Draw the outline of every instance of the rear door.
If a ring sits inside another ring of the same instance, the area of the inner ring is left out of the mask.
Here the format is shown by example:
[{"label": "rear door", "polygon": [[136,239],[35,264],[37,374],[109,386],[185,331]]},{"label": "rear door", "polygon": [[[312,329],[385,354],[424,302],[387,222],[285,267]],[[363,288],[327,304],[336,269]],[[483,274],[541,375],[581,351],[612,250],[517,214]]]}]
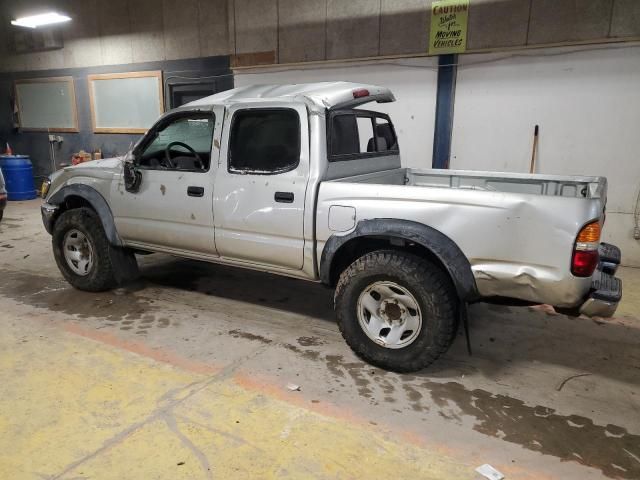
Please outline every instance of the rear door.
[{"label": "rear door", "polygon": [[221,257],[295,270],[302,269],[304,254],[304,206],[309,173],[309,143],[307,110],[303,104],[279,103],[272,102],[253,106],[238,106],[228,109],[225,131],[219,166],[215,181],[214,213],[216,246]]}]

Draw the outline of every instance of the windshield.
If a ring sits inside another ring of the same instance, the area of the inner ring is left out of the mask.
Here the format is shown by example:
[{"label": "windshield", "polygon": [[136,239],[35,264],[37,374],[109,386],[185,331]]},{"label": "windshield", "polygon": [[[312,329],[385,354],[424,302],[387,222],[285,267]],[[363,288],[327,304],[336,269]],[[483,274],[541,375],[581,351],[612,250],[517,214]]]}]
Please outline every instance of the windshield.
[{"label": "windshield", "polygon": [[[156,168],[194,169],[194,158],[197,159],[197,169],[208,171],[214,130],[214,116],[210,113],[187,113],[171,120],[166,125],[152,133],[152,137],[147,142],[138,158],[138,165]],[[168,164],[166,160],[167,154],[172,161]]]}]

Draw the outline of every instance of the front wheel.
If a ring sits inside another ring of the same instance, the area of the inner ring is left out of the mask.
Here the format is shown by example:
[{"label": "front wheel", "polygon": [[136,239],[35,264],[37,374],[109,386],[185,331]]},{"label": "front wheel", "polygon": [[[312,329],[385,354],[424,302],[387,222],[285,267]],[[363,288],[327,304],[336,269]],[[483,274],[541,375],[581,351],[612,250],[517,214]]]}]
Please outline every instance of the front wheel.
[{"label": "front wheel", "polygon": [[448,276],[440,267],[425,259],[409,253],[388,250],[371,252],[359,258],[342,273],[335,292],[335,308],[341,333],[354,352],[365,361],[385,369],[400,372],[413,372],[424,368],[433,362],[448,349],[455,335],[458,319],[458,300],[453,284]]},{"label": "front wheel", "polygon": [[62,213],[55,223],[52,235],[52,243],[55,259],[61,273],[70,284],[80,290],[95,292],[103,291],[113,288],[127,280],[134,278],[137,273],[137,265],[135,257],[132,252],[113,246],[109,243],[100,220],[96,212],[87,208],[71,209]]}]

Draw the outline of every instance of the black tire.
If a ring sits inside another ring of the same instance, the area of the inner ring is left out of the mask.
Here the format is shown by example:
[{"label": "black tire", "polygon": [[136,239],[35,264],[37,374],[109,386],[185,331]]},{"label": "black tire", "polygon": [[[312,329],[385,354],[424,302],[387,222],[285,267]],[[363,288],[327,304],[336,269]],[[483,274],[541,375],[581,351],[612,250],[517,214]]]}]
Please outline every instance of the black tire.
[{"label": "black tire", "polygon": [[[382,250],[369,253],[356,260],[341,275],[335,291],[334,299],[339,328],[348,345],[361,358],[367,362],[384,369],[404,373],[417,371],[426,367],[447,351],[455,336],[458,322],[458,298],[450,278],[440,267],[425,259],[409,253],[390,250]],[[422,326],[414,341],[404,347],[396,349],[385,348],[375,342],[365,333],[358,320],[357,305],[361,293],[370,285],[379,281],[391,281],[408,290],[419,304],[422,314]]]},{"label": "black tire", "polygon": [[[125,281],[134,278],[137,272],[137,262],[132,252],[111,245],[106,236],[101,222],[96,212],[88,208],[79,208],[63,212],[54,224],[52,236],[52,243],[55,259],[59,269],[64,277],[71,285],[80,290],[95,292],[105,291],[114,288]],[[91,246],[93,253],[93,260],[92,265],[86,275],[80,275],[74,272],[67,263],[63,250],[64,237],[72,229],[78,230],[86,236]]]}]

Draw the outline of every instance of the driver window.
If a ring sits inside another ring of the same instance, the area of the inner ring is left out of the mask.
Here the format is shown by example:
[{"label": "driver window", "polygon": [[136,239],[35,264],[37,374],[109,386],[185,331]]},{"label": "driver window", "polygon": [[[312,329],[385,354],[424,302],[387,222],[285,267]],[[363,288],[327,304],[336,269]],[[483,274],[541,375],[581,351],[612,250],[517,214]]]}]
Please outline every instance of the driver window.
[{"label": "driver window", "polygon": [[215,121],[212,113],[191,113],[171,119],[166,125],[162,126],[153,133],[150,142],[144,148],[138,158],[138,165],[143,168],[149,169],[205,172],[209,170],[211,159],[211,151]]}]

